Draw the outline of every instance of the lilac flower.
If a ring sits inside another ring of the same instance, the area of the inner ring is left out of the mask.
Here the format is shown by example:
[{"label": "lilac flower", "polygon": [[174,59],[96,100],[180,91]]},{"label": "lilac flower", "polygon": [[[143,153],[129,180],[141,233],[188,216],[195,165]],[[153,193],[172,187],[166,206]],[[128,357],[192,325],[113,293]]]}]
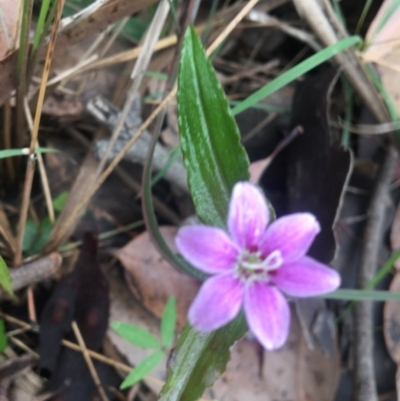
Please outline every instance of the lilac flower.
[{"label": "lilac flower", "polygon": [[187,226],[180,229],[176,238],[176,244],[179,251],[193,266],[212,276],[205,281],[189,310],[189,321],[198,330],[207,332],[220,328],[236,317],[243,306],[249,328],[264,347],[271,350],[278,348],[284,344],[288,335],[290,320],[290,311],[288,303],[283,294],[296,297],[309,297],[329,292],[338,288],[340,284],[340,276],[332,269],[305,255],[320,229],[319,224],[313,215],[306,213],[296,213],[279,218],[269,226],[269,211],[265,198],[258,188],[248,182],[241,182],[235,185],[230,202],[227,224],[229,235],[222,229],[203,225]]}]

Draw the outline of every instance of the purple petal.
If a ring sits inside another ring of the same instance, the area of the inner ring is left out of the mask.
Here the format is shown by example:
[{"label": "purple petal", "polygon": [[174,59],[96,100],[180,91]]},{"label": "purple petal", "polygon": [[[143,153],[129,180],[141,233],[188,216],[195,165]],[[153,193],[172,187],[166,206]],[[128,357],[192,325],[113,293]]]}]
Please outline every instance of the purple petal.
[{"label": "purple petal", "polygon": [[295,260],[305,255],[312,243],[315,237],[320,231],[320,226],[314,215],[307,213],[296,213],[279,218],[269,226],[267,230],[260,240],[259,245],[260,251],[266,256],[276,250],[280,250],[284,261]]},{"label": "purple petal", "polygon": [[190,308],[188,315],[189,321],[192,326],[201,331],[210,331],[215,330],[223,326],[236,317],[240,311],[243,300],[244,287],[240,280],[229,274],[224,275],[218,275],[210,278],[205,281]]},{"label": "purple petal", "polygon": [[282,291],[289,295],[297,297],[306,297],[318,295],[330,292],[335,290],[340,286],[341,280],[340,275],[334,270],[324,265],[309,257],[302,257],[301,259],[285,264],[278,269],[270,273],[271,281]]},{"label": "purple petal", "polygon": [[207,273],[225,273],[233,270],[236,261],[239,253],[237,247],[223,230],[213,227],[197,225],[195,226],[187,226],[180,229],[175,239],[178,250],[182,255],[186,259],[197,268]]},{"label": "purple petal", "polygon": [[264,282],[253,282],[246,287],[244,305],[246,317],[250,329],[263,346],[269,350],[277,349],[284,344],[288,336],[290,320],[290,312],[289,305],[280,291]]},{"label": "purple petal", "polygon": [[231,197],[228,218],[228,228],[232,237],[241,248],[248,249],[254,248],[258,243],[259,239],[265,230],[269,220],[269,210],[265,198],[259,189],[255,186],[247,182],[238,182],[234,188]]}]

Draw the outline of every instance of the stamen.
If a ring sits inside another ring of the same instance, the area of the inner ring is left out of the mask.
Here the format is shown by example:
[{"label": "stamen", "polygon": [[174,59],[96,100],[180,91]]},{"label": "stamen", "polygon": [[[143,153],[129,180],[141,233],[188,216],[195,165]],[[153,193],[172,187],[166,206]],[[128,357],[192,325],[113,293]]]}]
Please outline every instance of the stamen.
[{"label": "stamen", "polygon": [[267,257],[262,263],[264,269],[268,271],[275,270],[279,268],[282,264],[283,263],[283,259],[280,250],[276,250],[267,256]]}]

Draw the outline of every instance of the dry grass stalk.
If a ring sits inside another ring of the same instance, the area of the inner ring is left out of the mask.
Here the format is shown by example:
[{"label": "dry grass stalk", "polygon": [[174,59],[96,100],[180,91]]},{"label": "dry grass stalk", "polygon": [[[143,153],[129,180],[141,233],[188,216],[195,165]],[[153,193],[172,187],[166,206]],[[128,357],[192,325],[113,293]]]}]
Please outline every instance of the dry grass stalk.
[{"label": "dry grass stalk", "polygon": [[42,80],[39,92],[35,116],[29,149],[28,161],[27,165],[26,174],[23,192],[23,197],[19,219],[17,240],[15,257],[14,258],[14,265],[19,265],[22,260],[22,245],[25,229],[29,204],[35,166],[35,159],[34,150],[37,145],[37,140],[41,115],[44,99],[53,53],[59,25],[65,0],[59,0],[56,14],[52,28],[51,36],[49,44],[43,72]]},{"label": "dry grass stalk", "polygon": [[74,320],[72,323],[72,328],[74,332],[76,338],[82,350],[83,355],[93,380],[98,390],[100,397],[103,401],[108,401],[108,398],[105,392],[98,375],[85,344],[85,343],[78,326]]}]

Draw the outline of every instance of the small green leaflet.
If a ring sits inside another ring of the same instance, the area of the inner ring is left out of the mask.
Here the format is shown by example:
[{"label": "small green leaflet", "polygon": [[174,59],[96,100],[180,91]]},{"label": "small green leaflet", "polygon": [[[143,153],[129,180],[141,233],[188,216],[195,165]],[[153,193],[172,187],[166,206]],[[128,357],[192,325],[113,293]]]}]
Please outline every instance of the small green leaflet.
[{"label": "small green leaflet", "polygon": [[[11,157],[20,156],[27,156],[29,153],[29,148],[22,148],[20,149],[12,149],[0,150],[0,159]],[[46,148],[38,147],[37,149],[36,147],[34,153],[60,153],[60,151],[56,149],[52,148]]]},{"label": "small green leaflet", "polygon": [[53,205],[54,209],[58,212],[61,212],[63,209],[67,200],[69,193],[66,191],[62,191],[57,197],[53,199]]},{"label": "small green leaflet", "polygon": [[0,353],[6,348],[8,343],[5,328],[4,322],[1,318],[0,321]]},{"label": "small green leaflet", "polygon": [[153,370],[164,358],[165,354],[162,350],[158,350],[140,362],[125,379],[121,385],[119,389],[125,389],[133,385],[141,380]]},{"label": "small green leaflet", "polygon": [[33,255],[37,254],[42,250],[48,239],[50,235],[52,228],[51,220],[47,217],[41,221],[39,226],[32,220],[27,220],[25,228],[22,250],[29,255]]},{"label": "small green leaflet", "polygon": [[164,309],[161,321],[161,334],[163,345],[167,348],[171,347],[173,342],[176,322],[176,302],[175,297],[171,296],[168,300],[166,305]]},{"label": "small green leaflet", "polygon": [[13,297],[14,295],[12,287],[12,280],[10,275],[9,270],[3,258],[0,255],[0,285],[3,290],[9,295]]},{"label": "small green leaflet", "polygon": [[161,348],[161,344],[159,340],[153,335],[148,331],[144,329],[139,326],[128,323],[120,322],[113,322],[111,325],[112,329],[116,332],[123,338],[133,344],[142,348],[159,349]]}]

